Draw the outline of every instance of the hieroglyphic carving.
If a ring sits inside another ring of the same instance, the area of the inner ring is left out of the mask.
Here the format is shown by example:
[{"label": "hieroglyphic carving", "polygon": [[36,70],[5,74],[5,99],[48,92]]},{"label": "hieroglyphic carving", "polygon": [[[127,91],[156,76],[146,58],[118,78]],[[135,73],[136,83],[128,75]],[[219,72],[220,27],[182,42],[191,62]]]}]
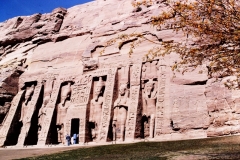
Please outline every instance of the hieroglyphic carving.
[{"label": "hieroglyphic carving", "polygon": [[107,78],[105,91],[104,96],[104,100],[102,110],[102,114],[100,130],[100,139],[98,140],[103,141],[107,141],[107,138],[109,127],[111,115],[112,104],[113,94],[114,85],[116,72],[117,69],[115,68],[111,69],[108,69],[107,72]]},{"label": "hieroglyphic carving", "polygon": [[[68,122],[72,121],[71,120],[71,118],[79,118],[80,122],[79,127],[79,143],[83,143],[85,142],[86,128],[86,123],[87,105],[89,100],[92,82],[92,76],[87,74],[81,76],[80,79],[76,79],[74,85],[72,86],[71,105],[70,110],[74,111],[75,114],[72,114],[68,116]],[[70,133],[71,124],[69,123],[67,124],[66,125],[66,132],[69,133]]]},{"label": "hieroglyphic carving", "polygon": [[[31,101],[29,101],[26,106],[26,104],[26,100],[28,100],[28,95],[25,95],[25,101],[23,105],[27,108],[26,113],[22,119],[23,126],[22,126],[20,135],[19,136],[17,146],[21,146],[24,145],[24,142],[27,135],[29,131],[31,124],[31,119],[34,112],[36,108],[38,98],[39,98],[40,93],[42,85],[39,81],[36,86],[34,88],[34,92],[31,98]],[[32,87],[31,90],[32,92],[32,88],[34,87],[30,86]],[[26,90],[26,94],[28,93],[29,94]],[[23,114],[22,112],[21,114]]]},{"label": "hieroglyphic carving", "polygon": [[0,130],[0,146],[3,146],[5,142],[7,135],[9,131],[10,127],[11,124],[15,114],[18,106],[20,102],[21,98],[22,95],[24,91],[22,90],[17,93],[17,94],[13,99],[11,103],[11,107],[5,120]]},{"label": "hieroglyphic carving", "polygon": [[90,75],[84,75],[78,80],[76,80],[74,86],[73,84],[71,99],[71,103],[73,104],[82,105],[84,105],[82,106],[87,105],[88,101],[89,101],[89,97],[92,83],[92,76]]},{"label": "hieroglyphic carving", "polygon": [[167,120],[167,110],[169,107],[167,95],[168,93],[166,90],[167,78],[166,73],[167,75],[167,67],[165,66],[161,66],[159,67],[158,84],[158,90],[157,99],[156,112],[155,129],[155,137],[159,137],[160,135],[168,132],[170,120]]},{"label": "hieroglyphic carving", "polygon": [[40,132],[39,131],[38,141],[38,145],[45,145],[47,137],[51,122],[53,114],[57,100],[59,91],[60,90],[61,82],[62,81],[56,80],[54,84],[51,96],[51,98],[46,107],[46,114],[43,120],[43,122],[42,126],[43,126]]},{"label": "hieroglyphic carving", "polygon": [[141,69],[142,65],[140,64],[134,64],[132,67],[132,71],[130,79],[130,101],[128,111],[127,121],[126,126],[125,139],[126,141],[130,140],[134,140],[136,123],[137,114],[139,95],[140,87],[140,83]]}]

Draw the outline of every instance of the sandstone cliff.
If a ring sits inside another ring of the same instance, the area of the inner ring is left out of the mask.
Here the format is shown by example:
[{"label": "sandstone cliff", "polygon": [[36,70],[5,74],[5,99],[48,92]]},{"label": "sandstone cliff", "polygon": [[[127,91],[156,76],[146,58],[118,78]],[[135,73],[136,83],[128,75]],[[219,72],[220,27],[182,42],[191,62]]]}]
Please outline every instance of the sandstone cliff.
[{"label": "sandstone cliff", "polygon": [[[151,40],[156,42],[172,40],[177,41],[182,41],[186,39],[181,33],[176,34],[170,30],[159,30],[150,25],[150,17],[159,14],[164,8],[161,1],[156,1],[154,5],[146,7],[142,6],[138,8],[134,8],[129,0],[120,0],[118,1],[96,1],[73,7],[68,9],[58,8],[47,14],[36,14],[24,17],[16,17],[8,20],[0,24],[0,105],[1,107],[11,102],[14,96],[23,89],[27,82],[37,81],[41,76],[50,75],[60,76],[60,80],[71,81],[66,79],[72,76],[75,84],[78,76],[89,74],[96,75],[95,71],[108,68],[115,68],[122,69],[122,67],[128,65],[132,66],[129,72],[130,75],[135,73],[134,65],[138,64],[146,64],[146,75],[153,73],[153,77],[158,80],[158,87],[159,96],[163,96],[164,105],[160,109],[156,111],[156,124],[155,132],[159,131],[155,138],[161,140],[177,139],[200,138],[211,136],[219,136],[239,133],[240,130],[239,125],[240,116],[238,107],[239,95],[237,90],[231,91],[224,87],[224,83],[227,78],[215,80],[208,79],[206,66],[200,66],[196,70],[184,74],[178,73],[174,76],[170,68],[174,61],[178,58],[176,53],[163,57],[158,57],[158,73],[154,76],[153,66],[142,60],[144,55],[150,49],[157,45],[148,41],[144,41],[134,49],[131,58],[128,54],[130,43],[136,39],[126,41],[120,45],[116,43],[105,48],[107,41],[122,34],[142,33]],[[142,86],[136,102],[138,107],[136,113],[136,130],[134,138],[143,137],[141,132],[141,122],[142,102],[141,94],[144,94]],[[120,71],[116,79],[116,84],[112,99],[113,103],[117,98],[117,91],[122,80]],[[143,79],[144,71],[140,71],[137,82],[140,87],[140,81],[144,81],[148,78]],[[165,78],[160,79],[158,76],[159,70]],[[88,99],[93,97],[91,86],[88,94],[92,95]],[[69,109],[68,114],[74,114],[74,110]],[[91,109],[87,109],[87,116],[84,118],[89,119],[88,115]],[[99,81],[93,79],[93,85]],[[105,50],[101,55],[100,52],[104,49]],[[107,90],[107,82],[104,90]],[[157,105],[161,105],[160,99]],[[161,88],[164,93],[160,94]],[[89,105],[90,101],[85,103]],[[151,131],[147,130],[146,133]]]}]

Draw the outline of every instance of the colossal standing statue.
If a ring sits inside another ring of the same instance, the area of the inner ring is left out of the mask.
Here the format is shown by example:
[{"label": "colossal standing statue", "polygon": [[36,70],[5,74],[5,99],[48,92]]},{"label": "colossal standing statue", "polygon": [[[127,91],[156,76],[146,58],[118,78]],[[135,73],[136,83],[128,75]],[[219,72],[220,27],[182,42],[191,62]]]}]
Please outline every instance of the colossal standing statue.
[{"label": "colossal standing statue", "polygon": [[114,113],[112,126],[113,128],[113,139],[115,142],[116,138],[116,132],[117,122],[120,126],[120,139],[118,140],[123,141],[124,139],[125,127],[127,116],[129,98],[128,97],[128,91],[127,84],[121,84],[119,88],[119,95],[117,99],[114,103]]},{"label": "colossal standing statue", "polygon": [[99,81],[96,84],[95,88],[94,89],[94,93],[92,101],[91,99],[91,104],[90,117],[89,122],[91,122],[95,125],[94,126],[91,130],[92,138],[95,142],[98,138],[98,134],[101,121],[102,107],[104,101],[103,94],[103,89],[105,85],[104,80],[103,82],[102,77],[99,77]]},{"label": "colossal standing statue", "polygon": [[38,116],[39,120],[38,118],[38,123],[39,131],[41,131],[42,125],[44,118],[46,115],[46,110],[47,112],[46,106],[48,103],[51,97],[52,90],[53,88],[54,80],[48,80],[43,82],[44,88],[44,94],[42,107],[40,108]]},{"label": "colossal standing statue", "polygon": [[155,118],[156,106],[157,92],[156,81],[155,83],[152,79],[148,79],[150,80],[145,84],[143,92],[143,105],[142,116],[146,116],[147,120],[144,122],[144,126],[148,125],[149,127],[149,137],[152,138],[153,138],[154,132],[154,128]]},{"label": "colossal standing statue", "polygon": [[21,116],[19,121],[23,123],[23,124],[27,123],[25,118],[26,118],[27,113],[28,109],[28,103],[30,100],[33,94],[35,87],[35,86],[33,83],[30,87],[26,87],[25,96],[25,98],[21,108]]},{"label": "colossal standing statue", "polygon": [[144,132],[144,137],[146,137],[146,134],[148,130],[149,132],[149,138],[153,138],[154,136],[155,116],[156,109],[157,95],[157,87],[158,75],[158,71],[159,67],[158,60],[154,60],[152,61],[148,61],[143,64],[142,69],[142,98],[143,102],[142,109],[142,117],[143,127],[142,125]]},{"label": "colossal standing statue", "polygon": [[61,87],[60,102],[57,106],[57,123],[56,121],[58,136],[58,141],[59,143],[63,143],[65,142],[64,139],[64,129],[65,119],[69,105],[66,103],[69,98],[70,98],[71,92],[71,82],[69,81],[68,80],[67,84],[66,84]]}]

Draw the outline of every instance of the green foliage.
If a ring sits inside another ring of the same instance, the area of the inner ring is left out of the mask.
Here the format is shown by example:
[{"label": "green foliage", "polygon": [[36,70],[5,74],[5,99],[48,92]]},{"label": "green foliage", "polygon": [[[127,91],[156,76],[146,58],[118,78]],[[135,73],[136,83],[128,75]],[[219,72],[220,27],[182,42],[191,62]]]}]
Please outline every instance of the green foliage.
[{"label": "green foliage", "polygon": [[113,39],[108,42],[108,45],[115,43],[116,41],[120,41],[118,46],[121,46],[124,41],[136,38],[132,43],[129,49],[129,54],[131,55],[134,49],[145,40],[158,44],[159,47],[157,47],[150,49],[145,58],[149,60],[172,53],[178,53],[180,58],[172,67],[173,71],[182,68],[187,71],[189,66],[195,68],[200,65],[207,64],[209,77],[223,77],[231,75],[239,77],[240,75],[240,7],[240,2],[237,0],[165,0],[158,2],[151,0],[142,0],[144,1],[132,3],[136,8],[142,5],[148,6],[153,5],[161,5],[165,11],[159,10],[159,15],[151,18],[152,25],[159,30],[171,30],[176,33],[182,32],[186,39],[180,42],[168,41],[157,42],[157,43],[146,38],[146,33],[136,33],[128,35],[125,34]]}]

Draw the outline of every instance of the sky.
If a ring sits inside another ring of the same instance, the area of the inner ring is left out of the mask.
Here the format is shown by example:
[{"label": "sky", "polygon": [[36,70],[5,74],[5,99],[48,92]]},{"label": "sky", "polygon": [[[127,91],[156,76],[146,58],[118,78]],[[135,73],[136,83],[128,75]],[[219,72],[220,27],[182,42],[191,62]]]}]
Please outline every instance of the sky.
[{"label": "sky", "polygon": [[37,13],[49,13],[54,9],[58,7],[69,8],[76,5],[85,3],[93,0],[0,0],[0,22],[2,22],[8,19],[18,16],[26,16],[31,15]]}]

